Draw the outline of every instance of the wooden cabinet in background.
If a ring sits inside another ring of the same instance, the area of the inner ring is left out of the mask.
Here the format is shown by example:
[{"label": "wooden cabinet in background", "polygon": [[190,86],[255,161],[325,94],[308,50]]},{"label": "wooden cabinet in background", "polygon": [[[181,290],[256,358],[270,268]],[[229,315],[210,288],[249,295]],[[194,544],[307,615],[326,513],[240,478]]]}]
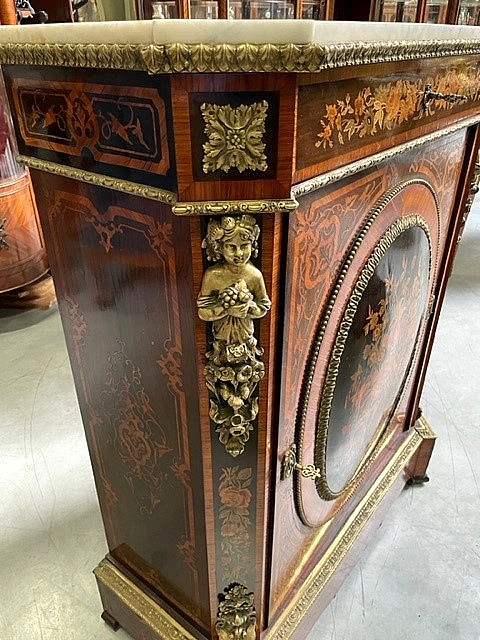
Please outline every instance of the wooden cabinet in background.
[{"label": "wooden cabinet in background", "polygon": [[34,196],[29,174],[16,160],[16,146],[12,128],[10,112],[3,82],[0,77],[0,294],[9,291],[21,288],[41,278],[48,271],[48,263]]},{"label": "wooden cabinet in background", "polygon": [[461,39],[456,28],[436,44],[434,28],[414,28],[400,38],[392,25],[388,43],[364,42],[370,25],[342,25],[345,43],[338,45],[338,26],[329,22],[316,38],[311,23],[291,21],[280,35],[273,23],[239,23],[231,33],[218,21],[205,22],[200,45],[194,24],[139,24],[138,43],[117,28],[108,47],[90,43],[89,25],[74,25],[65,41],[45,42],[40,49],[26,42],[20,28],[0,50],[21,151],[32,171],[107,538],[108,553],[95,570],[106,620],[140,640],[303,640],[407,480],[423,482],[435,437],[418,404],[436,326],[473,179],[479,140],[480,40]]}]

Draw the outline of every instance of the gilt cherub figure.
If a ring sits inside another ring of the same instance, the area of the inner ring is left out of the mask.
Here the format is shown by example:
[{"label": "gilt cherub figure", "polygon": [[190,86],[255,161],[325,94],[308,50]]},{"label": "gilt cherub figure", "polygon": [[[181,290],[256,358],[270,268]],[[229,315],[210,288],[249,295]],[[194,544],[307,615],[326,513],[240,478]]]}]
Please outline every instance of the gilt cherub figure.
[{"label": "gilt cherub figure", "polygon": [[212,323],[212,350],[207,353],[208,364],[205,369],[207,385],[217,398],[211,400],[210,415],[213,421],[219,425],[220,439],[233,456],[241,453],[252,429],[251,423],[258,413],[258,401],[252,394],[264,372],[264,364],[257,358],[264,352],[258,347],[254,332],[254,321],[264,316],[271,306],[261,271],[251,263],[250,258],[258,256],[258,240],[260,229],[252,215],[227,216],[209,221],[206,235],[201,247],[206,249],[207,259],[216,263],[205,270],[197,303],[199,316],[203,320]]}]

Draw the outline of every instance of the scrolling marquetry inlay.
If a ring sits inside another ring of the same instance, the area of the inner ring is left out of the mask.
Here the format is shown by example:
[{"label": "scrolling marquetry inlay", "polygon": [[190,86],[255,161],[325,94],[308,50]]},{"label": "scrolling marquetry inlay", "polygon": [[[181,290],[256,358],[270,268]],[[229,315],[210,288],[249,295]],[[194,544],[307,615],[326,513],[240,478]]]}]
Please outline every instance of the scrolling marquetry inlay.
[{"label": "scrolling marquetry inlay", "polygon": [[48,149],[73,156],[81,156],[86,148],[96,160],[107,164],[124,165],[141,170],[153,171],[164,176],[170,167],[166,128],[165,103],[155,89],[144,87],[131,90],[131,95],[126,95],[124,87],[115,85],[83,84],[64,82],[53,90],[47,81],[39,92],[39,82],[28,79],[16,79],[13,84],[13,98],[17,112],[21,136],[25,143],[31,147]]},{"label": "scrolling marquetry inlay", "polygon": [[[373,87],[368,85],[364,87],[355,95],[347,93],[343,96],[338,96],[335,102],[326,104],[324,112],[320,119],[320,129],[316,136],[315,147],[322,149],[331,149],[338,145],[344,145],[352,139],[367,139],[381,132],[392,131],[408,122],[417,121],[442,111],[451,110],[458,101],[477,101],[480,97],[480,71],[475,67],[471,67],[461,74],[453,70],[437,74],[426,82],[420,78],[416,80],[402,79]],[[426,100],[429,90],[435,86],[435,93],[429,93],[437,98]],[[452,96],[457,97],[457,101],[453,100]]]},{"label": "scrolling marquetry inlay", "polygon": [[267,158],[264,152],[266,145],[263,141],[268,105],[266,100],[248,105],[241,105],[235,107],[205,103],[200,107],[205,124],[205,133],[208,139],[204,145],[203,170],[206,174],[220,170],[228,173],[233,167],[241,173],[248,169],[266,171],[268,167]]}]

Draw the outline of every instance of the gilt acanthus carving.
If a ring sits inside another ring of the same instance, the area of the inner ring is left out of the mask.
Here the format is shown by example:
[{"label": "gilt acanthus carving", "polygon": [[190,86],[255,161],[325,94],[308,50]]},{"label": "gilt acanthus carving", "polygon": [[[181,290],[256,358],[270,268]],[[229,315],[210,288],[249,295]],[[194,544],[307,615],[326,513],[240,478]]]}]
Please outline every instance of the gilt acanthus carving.
[{"label": "gilt acanthus carving", "polygon": [[262,317],[270,310],[271,303],[267,294],[262,273],[250,261],[251,255],[257,257],[260,230],[253,216],[244,215],[236,217],[227,216],[209,221],[206,236],[202,244],[207,254],[207,259],[216,263],[205,271],[197,303],[199,316],[203,320],[212,323],[213,338],[210,351],[206,354],[207,362],[205,369],[206,384],[213,396],[210,400],[210,417],[216,425],[221,441],[232,456],[241,454],[253,428],[252,424],[258,413],[258,398],[255,393],[258,383],[264,376],[265,369],[260,357],[263,353],[254,334],[254,320]]},{"label": "gilt acanthus carving", "polygon": [[246,587],[237,583],[231,583],[219,597],[219,603],[216,629],[220,640],[255,640],[256,634],[256,615],[254,605],[254,594],[248,591]]},{"label": "gilt acanthus carving", "polygon": [[253,170],[266,171],[267,167],[266,156],[264,152],[266,145],[263,141],[268,105],[267,101],[263,101],[247,105],[240,105],[236,107],[204,103],[200,107],[205,124],[204,131],[207,137],[207,141],[204,145],[203,170],[206,174],[220,170],[227,173],[234,167],[241,173],[248,169]]}]

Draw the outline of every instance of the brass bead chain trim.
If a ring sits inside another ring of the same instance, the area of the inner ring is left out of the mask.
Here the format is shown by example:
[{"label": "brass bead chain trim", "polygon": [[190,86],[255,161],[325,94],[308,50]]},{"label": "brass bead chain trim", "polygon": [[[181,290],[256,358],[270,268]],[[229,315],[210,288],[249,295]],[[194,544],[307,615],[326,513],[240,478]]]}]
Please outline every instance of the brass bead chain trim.
[{"label": "brass bead chain trim", "polygon": [[428,423],[423,419],[422,429],[412,429],[404,444],[397,452],[383,473],[379,476],[370,490],[349,518],[342,529],[334,540],[329,549],[296,593],[294,600],[286,607],[279,619],[265,635],[264,640],[288,640],[294,637],[297,628],[327,584],[384,498],[419,448],[425,438],[434,435],[431,429],[427,429]]},{"label": "brass bead chain trim", "polygon": [[176,43],[160,45],[126,44],[48,44],[8,43],[0,44],[0,64],[65,66],[70,67],[145,70],[150,73],[213,72],[289,72],[311,73],[327,69],[383,62],[389,62],[439,57],[468,55],[480,53],[480,40],[429,40],[417,41],[337,43],[285,44],[190,44]]},{"label": "brass bead chain trim", "polygon": [[340,168],[305,181],[292,187],[292,196],[297,198],[312,192],[332,183],[336,182],[353,175],[359,172],[376,166],[380,163],[391,159],[399,155],[449,135],[464,128],[477,124],[480,120],[480,116],[478,115],[461,121],[439,131],[415,139],[409,142],[394,147],[394,148],[369,156],[368,158],[357,161]]},{"label": "brass bead chain trim", "polygon": [[[355,256],[374,222],[392,200],[403,190],[412,184],[421,184],[428,188],[434,197],[438,211],[437,197],[428,181],[420,179],[412,179],[404,182],[391,189],[380,201],[372,211],[367,221],[355,241],[343,266],[330,298],[322,321],[320,325],[312,348],[312,352],[305,375],[305,380],[297,416],[297,430],[295,440],[298,452],[302,452],[306,422],[306,411],[312,387],[315,367],[328,323],[342,285],[345,278]],[[294,476],[294,487],[297,510],[302,522],[308,526],[311,526],[303,508],[301,486],[298,477]],[[349,498],[351,493],[345,491],[345,501]],[[301,458],[298,465],[303,466]]]},{"label": "brass bead chain trim", "polygon": [[133,583],[112,564],[107,560],[103,560],[94,571],[97,580],[110,590],[135,614],[162,640],[197,640],[197,636],[194,636],[185,629],[157,603]]},{"label": "brass bead chain trim", "polygon": [[180,216],[213,215],[229,215],[235,213],[250,214],[254,215],[281,212],[287,212],[292,211],[299,207],[299,203],[294,198],[278,200],[273,199],[267,200],[206,201],[202,202],[177,202],[172,208],[173,213]]},{"label": "brass bead chain trim", "polygon": [[315,455],[318,459],[320,475],[315,478],[319,494],[326,500],[333,500],[351,489],[356,477],[362,473],[372,462],[378,449],[378,445],[362,460],[350,479],[340,491],[332,491],[328,484],[326,473],[326,452],[329,421],[342,356],[354,319],[357,310],[365,290],[378,265],[388,250],[399,236],[405,231],[417,226],[423,230],[428,240],[430,257],[429,276],[431,271],[431,260],[432,250],[430,234],[427,224],[419,215],[409,215],[401,218],[389,227],[369,257],[358,278],[345,310],[337,335],[328,367],[321,399],[317,427],[318,432]]},{"label": "brass bead chain trim", "polygon": [[137,196],[159,201],[172,205],[176,202],[176,194],[163,189],[140,184],[125,180],[70,167],[51,162],[22,155],[17,156],[17,161],[31,168],[87,183],[116,190]]}]

